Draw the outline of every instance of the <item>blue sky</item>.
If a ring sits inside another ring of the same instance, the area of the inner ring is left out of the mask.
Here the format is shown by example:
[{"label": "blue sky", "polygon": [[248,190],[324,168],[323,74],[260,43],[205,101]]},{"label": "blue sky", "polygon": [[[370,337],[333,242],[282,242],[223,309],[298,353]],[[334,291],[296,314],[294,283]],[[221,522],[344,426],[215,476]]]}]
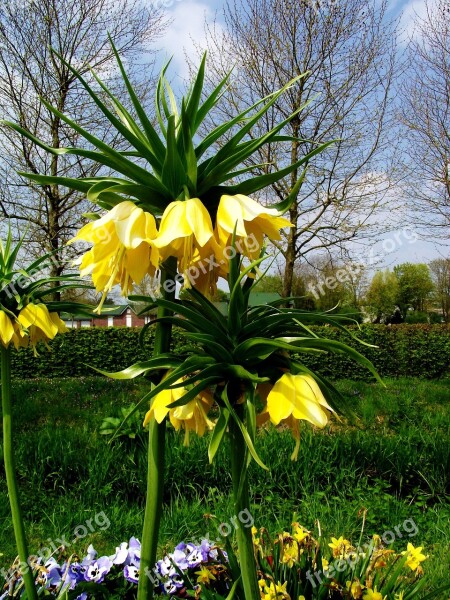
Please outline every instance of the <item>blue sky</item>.
[{"label": "blue sky", "polygon": [[[222,21],[221,11],[223,4],[223,0],[164,0],[163,4],[172,19],[172,24],[158,45],[165,49],[160,53],[161,62],[173,56],[170,71],[170,77],[175,88],[188,79],[189,72],[186,62],[186,56],[194,59],[198,56],[195,47],[205,47],[205,21],[212,24],[215,20],[219,27]],[[435,258],[448,255],[448,250],[422,238],[410,239],[405,234],[402,223],[400,220],[398,230],[384,236],[374,245],[373,255],[377,254],[381,261],[376,265],[385,267],[404,262],[427,262]],[[425,0],[388,0],[389,17],[393,18],[401,15],[401,28],[404,32],[402,36],[404,41],[414,34],[414,20],[416,15],[425,16]],[[435,0],[429,0],[431,5]],[[374,257],[373,265],[376,269]],[[363,252],[362,257],[367,255]]]}]

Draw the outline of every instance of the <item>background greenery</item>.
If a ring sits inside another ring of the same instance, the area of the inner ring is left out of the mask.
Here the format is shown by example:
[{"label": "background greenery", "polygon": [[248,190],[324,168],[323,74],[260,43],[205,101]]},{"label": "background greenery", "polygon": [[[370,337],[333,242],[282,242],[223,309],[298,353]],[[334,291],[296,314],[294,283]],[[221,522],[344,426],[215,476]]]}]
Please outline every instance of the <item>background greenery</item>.
[{"label": "background greenery", "polygon": [[[120,370],[139,360],[147,359],[153,343],[153,328],[148,329],[143,350],[139,345],[140,328],[116,328],[75,329],[62,336],[58,336],[51,344],[53,352],[49,353],[43,350],[39,357],[34,357],[31,350],[22,350],[18,353],[13,353],[13,373],[20,378],[44,377],[88,376],[97,374],[88,365],[110,371]],[[379,346],[373,349],[362,345],[342,331],[329,327],[324,330],[320,327],[313,328],[316,332],[329,338],[341,340],[356,348],[372,361],[380,374],[386,377],[400,377],[409,376],[432,379],[442,377],[450,373],[450,325],[428,325],[424,324],[391,326],[363,324],[360,331],[353,327],[353,331],[362,341]],[[302,355],[302,360],[314,370],[334,378],[367,379],[367,372],[348,359],[338,356],[325,354],[313,356]],[[175,331],[174,337],[175,351],[182,352],[186,347],[186,341]]]},{"label": "background greenery", "polygon": [[[338,382],[339,389],[352,398],[361,420],[358,424],[349,425],[335,420],[323,431],[314,431],[308,426],[304,427],[298,462],[292,463],[289,459],[294,443],[289,433],[270,430],[259,433],[257,444],[261,457],[271,468],[267,473],[255,466],[251,469],[251,492],[254,504],[250,507],[257,526],[265,526],[273,533],[289,528],[294,516],[306,527],[314,528],[319,520],[324,536],[345,535],[357,542],[363,510],[367,510],[366,535],[391,531],[408,519],[413,519],[420,532],[411,540],[415,546],[424,545],[430,559],[423,565],[436,585],[447,582],[449,573],[450,537],[450,379],[431,382],[417,379],[387,380],[387,387],[349,380]],[[144,380],[117,382],[100,377],[15,381],[14,414],[17,431],[17,467],[32,552],[64,535],[72,543],[74,529],[103,510],[112,524],[106,531],[96,531],[67,548],[83,554],[90,542],[100,551],[111,554],[117,544],[133,535],[140,536],[145,491],[146,437],[138,422],[131,430],[137,437],[122,436],[111,444],[98,431],[105,416],[120,416],[120,409],[142,397],[147,384]],[[226,452],[222,450],[213,466],[207,463],[207,439],[192,438],[188,448],[182,446],[183,439],[170,429],[167,444],[167,483],[165,491],[165,509],[160,539],[162,547],[209,534],[214,539],[217,535],[216,525],[204,515],[212,514],[228,524],[233,515]],[[0,478],[0,566],[8,566],[15,554],[3,472]],[[79,332],[91,340],[106,332]],[[403,550],[407,541],[397,539],[396,546]]]}]

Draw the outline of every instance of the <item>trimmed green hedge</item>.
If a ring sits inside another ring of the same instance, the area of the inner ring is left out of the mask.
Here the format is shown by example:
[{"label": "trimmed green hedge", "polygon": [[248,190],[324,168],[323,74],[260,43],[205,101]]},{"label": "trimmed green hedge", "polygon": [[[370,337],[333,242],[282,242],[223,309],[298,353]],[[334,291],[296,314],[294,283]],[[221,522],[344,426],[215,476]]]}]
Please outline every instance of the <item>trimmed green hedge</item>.
[{"label": "trimmed green hedge", "polygon": [[[146,333],[146,351],[139,347],[139,328],[109,328],[77,329],[56,338],[51,345],[53,352],[48,352],[41,346],[39,357],[34,357],[32,351],[28,349],[13,353],[13,373],[18,378],[79,376],[96,374],[88,365],[115,372],[135,362],[149,357],[152,349],[153,335],[151,327]],[[331,327],[318,327],[312,328],[326,337],[346,342],[357,349],[373,362],[381,375],[386,377],[409,376],[428,378],[439,378],[450,374],[450,325],[423,325],[400,325],[388,327],[383,325],[362,325],[361,330],[351,329],[361,340],[379,347],[370,348],[359,343],[339,330]],[[308,366],[333,379],[347,378],[356,379],[370,377],[366,371],[340,355],[330,354],[307,356],[302,354],[301,358]],[[175,350],[180,352],[187,346],[182,336],[175,332]]]}]

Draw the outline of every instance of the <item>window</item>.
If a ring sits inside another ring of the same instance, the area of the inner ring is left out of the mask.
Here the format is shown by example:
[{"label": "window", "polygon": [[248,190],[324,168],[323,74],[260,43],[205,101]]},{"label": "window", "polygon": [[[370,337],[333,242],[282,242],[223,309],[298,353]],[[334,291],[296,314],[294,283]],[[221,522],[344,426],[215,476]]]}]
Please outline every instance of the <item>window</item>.
[{"label": "window", "polygon": [[84,328],[82,327],[86,328],[91,327],[91,321],[89,320],[81,320],[81,327]]},{"label": "window", "polygon": [[114,318],[113,316],[109,316],[107,319],[107,326],[110,327],[114,326]]}]

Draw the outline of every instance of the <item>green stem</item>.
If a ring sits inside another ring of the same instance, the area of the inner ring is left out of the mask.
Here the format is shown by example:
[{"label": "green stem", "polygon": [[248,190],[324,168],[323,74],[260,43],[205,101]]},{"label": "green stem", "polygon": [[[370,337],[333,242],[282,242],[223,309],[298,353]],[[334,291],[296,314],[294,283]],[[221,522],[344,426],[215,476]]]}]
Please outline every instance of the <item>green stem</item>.
[{"label": "green stem", "polygon": [[3,450],[6,479],[11,511],[13,526],[17,549],[21,565],[21,570],[25,586],[27,596],[27,600],[37,600],[37,594],[33,574],[31,569],[28,565],[28,561],[29,555],[19,498],[19,493],[15,470],[15,464],[13,451],[11,397],[11,358],[10,349],[0,345],[1,351],[1,385],[3,428]]},{"label": "green stem", "polygon": [[[245,600],[260,600],[260,594],[257,576],[257,568],[253,545],[251,529],[248,525],[248,518],[243,519],[243,515],[250,512],[249,491],[248,486],[247,447],[239,427],[234,420],[230,419],[229,431],[230,435],[231,465],[235,515],[234,522],[236,528],[240,567]],[[241,477],[245,478],[239,496],[239,489]],[[240,407],[236,407],[238,414]]]},{"label": "green stem", "polygon": [[[138,587],[137,600],[147,600],[153,598],[154,585],[158,582],[153,569],[156,562],[158,537],[162,512],[165,462],[165,441],[166,425],[165,420],[159,425],[154,418],[149,424],[149,438],[146,504],[141,545],[140,574]],[[174,300],[175,295],[175,283],[172,278],[176,270],[176,260],[171,258],[167,261],[166,268],[161,268],[161,284],[164,299]],[[156,325],[153,356],[156,356],[161,353],[166,352],[170,349],[171,335],[171,324],[158,322]],[[167,309],[158,307],[158,318],[169,315]]]}]

